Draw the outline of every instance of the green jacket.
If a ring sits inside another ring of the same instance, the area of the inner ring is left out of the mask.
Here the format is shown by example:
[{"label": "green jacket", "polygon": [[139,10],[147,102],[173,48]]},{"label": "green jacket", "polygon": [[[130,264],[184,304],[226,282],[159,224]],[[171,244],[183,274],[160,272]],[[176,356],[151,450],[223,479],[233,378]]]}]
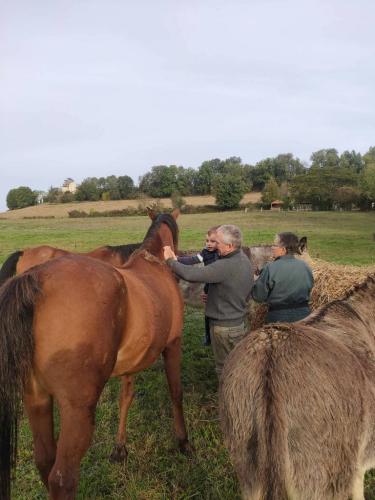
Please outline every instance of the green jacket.
[{"label": "green jacket", "polygon": [[254,285],[252,291],[252,296],[256,302],[267,302],[271,307],[288,307],[292,308],[299,304],[306,303],[309,301],[311,290],[313,286],[313,277],[311,269],[304,261],[297,259],[292,255],[286,255],[276,259],[275,261],[266,264]]},{"label": "green jacket", "polygon": [[203,267],[189,266],[180,263],[172,259],[168,259],[167,263],[177,275],[187,281],[196,282],[209,283],[208,295],[205,315],[209,317],[213,324],[225,326],[234,326],[243,322],[247,312],[247,304],[250,297],[253,281],[253,271],[249,258],[239,249],[225,256],[220,258],[208,266]]}]

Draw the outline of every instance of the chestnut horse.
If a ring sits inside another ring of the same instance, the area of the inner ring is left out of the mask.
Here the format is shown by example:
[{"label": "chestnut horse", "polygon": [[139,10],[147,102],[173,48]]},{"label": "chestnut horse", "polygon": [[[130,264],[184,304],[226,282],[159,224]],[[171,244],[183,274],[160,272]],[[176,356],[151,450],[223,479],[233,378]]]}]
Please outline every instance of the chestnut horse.
[{"label": "chestnut horse", "polygon": [[43,245],[36,247],[16,251],[7,257],[0,270],[0,285],[2,285],[8,278],[25,271],[36,265],[38,265],[51,259],[71,254],[85,256],[95,258],[103,261],[115,266],[122,266],[129,258],[133,252],[141,246],[141,243],[135,243],[126,245],[112,246],[108,245],[100,247],[89,252],[81,253],[73,252],[47,245]]},{"label": "chestnut horse", "polygon": [[[132,375],[152,364],[162,352],[171,396],[176,434],[181,451],[189,448],[182,407],[182,392],[180,379],[181,335],[183,316],[183,302],[175,279],[163,260],[163,246],[170,245],[176,250],[178,229],[175,220],[178,210],[171,214],[161,214],[153,222],[141,247],[121,269],[88,257],[70,255],[51,260],[7,281],[0,289],[0,499],[5,500],[10,498],[11,485],[10,476],[17,452],[17,431],[22,395],[33,436],[35,462],[51,499],[73,499],[78,485],[80,462],[90,444],[94,428],[95,408],[105,384],[110,377],[123,375],[125,380],[120,397],[121,421],[123,425],[133,397]],[[56,443],[54,438],[53,417],[53,399],[58,405],[60,417],[60,434]],[[126,456],[124,427],[119,429],[115,454]]]}]

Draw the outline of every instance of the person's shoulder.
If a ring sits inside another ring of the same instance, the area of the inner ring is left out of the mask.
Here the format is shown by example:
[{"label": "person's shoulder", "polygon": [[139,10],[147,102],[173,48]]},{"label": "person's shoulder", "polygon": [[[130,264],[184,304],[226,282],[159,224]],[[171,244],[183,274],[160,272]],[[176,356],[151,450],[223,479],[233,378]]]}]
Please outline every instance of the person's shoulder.
[{"label": "person's shoulder", "polygon": [[236,257],[243,262],[244,265],[251,267],[252,264],[251,261],[244,251],[241,248],[240,251],[234,256]]},{"label": "person's shoulder", "polygon": [[301,266],[299,267],[307,269],[311,271],[311,268],[308,263],[303,260],[303,259],[296,257],[295,260],[297,264],[295,265]]}]

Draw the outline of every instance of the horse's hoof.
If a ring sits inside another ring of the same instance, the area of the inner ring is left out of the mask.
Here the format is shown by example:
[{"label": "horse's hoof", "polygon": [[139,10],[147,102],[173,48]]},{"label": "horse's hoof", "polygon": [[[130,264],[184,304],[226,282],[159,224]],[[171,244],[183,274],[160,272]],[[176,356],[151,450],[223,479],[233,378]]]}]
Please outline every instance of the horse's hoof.
[{"label": "horse's hoof", "polygon": [[124,463],[127,461],[128,453],[126,448],[125,445],[115,445],[111,454],[109,458],[110,462],[115,463]]},{"label": "horse's hoof", "polygon": [[186,455],[190,455],[194,452],[194,448],[193,447],[188,440],[189,439],[185,439],[183,440],[179,440],[178,445],[179,451],[182,453]]}]

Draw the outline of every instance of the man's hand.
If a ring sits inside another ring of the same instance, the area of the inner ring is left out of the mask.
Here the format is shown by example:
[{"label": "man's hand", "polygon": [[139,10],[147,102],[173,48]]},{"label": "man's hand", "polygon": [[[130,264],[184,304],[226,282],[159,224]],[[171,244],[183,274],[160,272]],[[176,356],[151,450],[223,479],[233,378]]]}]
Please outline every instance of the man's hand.
[{"label": "man's hand", "polygon": [[164,259],[166,260],[170,259],[177,260],[177,258],[170,246],[165,246],[163,247],[164,255]]},{"label": "man's hand", "polygon": [[205,304],[207,303],[207,294],[203,292],[202,291],[200,298],[201,298],[201,302]]}]

